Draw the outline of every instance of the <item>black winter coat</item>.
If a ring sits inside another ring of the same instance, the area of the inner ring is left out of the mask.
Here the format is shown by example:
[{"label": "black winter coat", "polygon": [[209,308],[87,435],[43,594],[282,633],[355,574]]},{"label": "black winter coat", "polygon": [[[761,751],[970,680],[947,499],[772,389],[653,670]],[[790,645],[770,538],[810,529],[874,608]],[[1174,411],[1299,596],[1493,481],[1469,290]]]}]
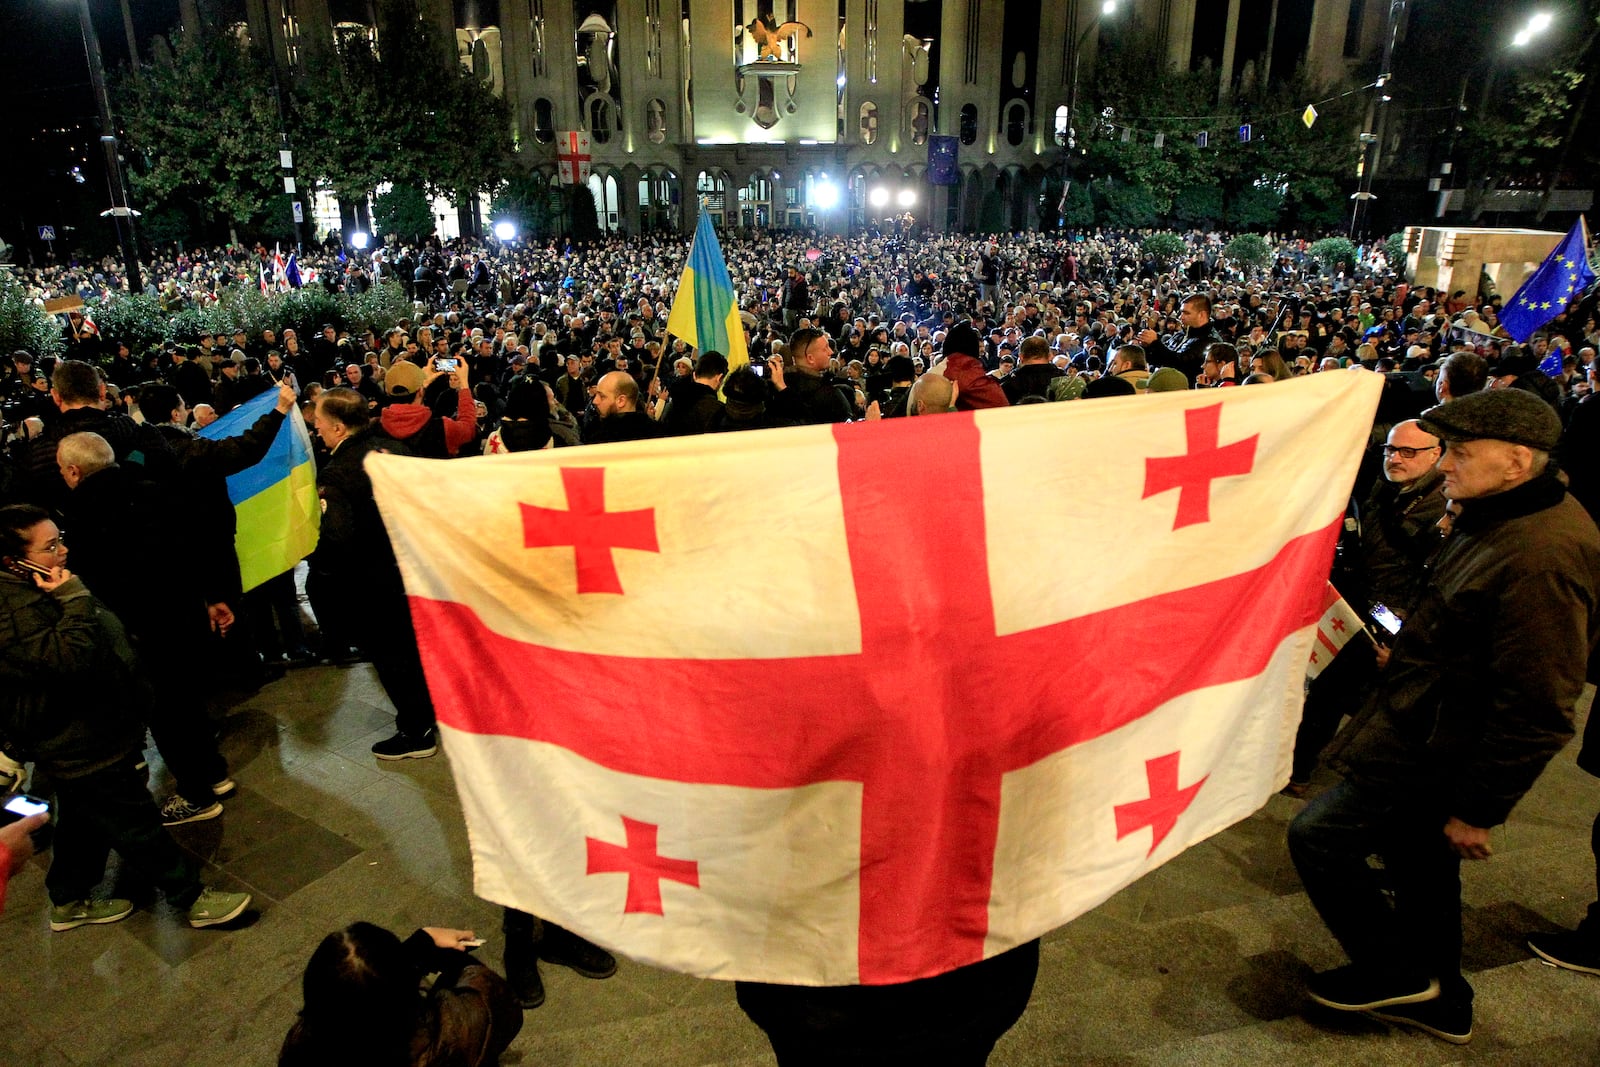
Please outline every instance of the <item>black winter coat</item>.
[{"label": "black winter coat", "polygon": [[1600,634],[1600,531],[1551,472],[1509,491],[1466,502],[1436,559],[1415,610],[1403,627],[1373,695],[1328,752],[1328,763],[1355,780],[1401,791],[1475,827],[1500,825],[1553,757],[1572,737],[1575,705],[1583,689],[1586,661]]}]

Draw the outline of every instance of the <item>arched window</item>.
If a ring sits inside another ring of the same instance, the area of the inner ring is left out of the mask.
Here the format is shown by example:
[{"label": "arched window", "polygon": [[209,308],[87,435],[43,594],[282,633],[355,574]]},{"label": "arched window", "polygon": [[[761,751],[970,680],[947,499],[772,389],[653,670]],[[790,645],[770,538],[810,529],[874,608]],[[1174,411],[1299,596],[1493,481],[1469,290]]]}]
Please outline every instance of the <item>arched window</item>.
[{"label": "arched window", "polygon": [[607,144],[611,137],[613,128],[611,99],[603,94],[597,93],[588,100],[587,110],[591,140],[596,144]]},{"label": "arched window", "polygon": [[1067,106],[1064,104],[1057,107],[1055,112],[1054,133],[1054,143],[1059,146],[1066,146],[1069,138],[1069,111]]},{"label": "arched window", "polygon": [[1013,101],[1005,109],[1005,135],[1008,144],[1012,146],[1020,146],[1026,138],[1027,128],[1027,106],[1019,101]]},{"label": "arched window", "polygon": [[878,110],[875,104],[869,101],[861,104],[859,114],[859,122],[861,142],[868,145],[874,144],[877,138],[878,130]]},{"label": "arched window", "polygon": [[959,123],[959,136],[962,144],[970,146],[976,142],[978,134],[978,111],[975,104],[968,103],[961,108]]},{"label": "arched window", "polygon": [[928,102],[919,98],[912,105],[910,122],[911,142],[915,145],[923,145],[927,143],[932,122],[931,117],[931,111]]},{"label": "arched window", "polygon": [[538,98],[534,106],[534,138],[539,143],[546,144],[553,143],[555,136],[552,102],[544,98]]}]

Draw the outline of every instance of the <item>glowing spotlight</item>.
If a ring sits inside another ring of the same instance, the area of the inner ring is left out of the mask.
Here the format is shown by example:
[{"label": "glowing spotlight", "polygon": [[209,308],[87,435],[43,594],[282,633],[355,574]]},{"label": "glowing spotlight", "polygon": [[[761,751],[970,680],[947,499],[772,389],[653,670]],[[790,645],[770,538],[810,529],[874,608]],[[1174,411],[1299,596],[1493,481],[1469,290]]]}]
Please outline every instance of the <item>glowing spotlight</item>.
[{"label": "glowing spotlight", "polygon": [[354,248],[358,250],[363,250],[367,249],[370,239],[370,235],[363,231],[356,231],[351,234],[351,243]]},{"label": "glowing spotlight", "polygon": [[515,239],[517,235],[517,228],[514,222],[508,221],[500,221],[494,225],[494,233],[497,239],[503,242],[509,242]]},{"label": "glowing spotlight", "polygon": [[908,209],[916,203],[917,197],[915,191],[911,189],[902,189],[897,196],[897,202],[900,207]]},{"label": "glowing spotlight", "polygon": [[1101,15],[1108,16],[1115,13],[1117,6],[1117,0],[1105,0],[1101,7]]},{"label": "glowing spotlight", "polygon": [[868,199],[872,207],[877,208],[882,208],[888,204],[890,197],[889,191],[884,186],[879,186],[873,188],[869,193]]},{"label": "glowing spotlight", "polygon": [[829,181],[823,180],[815,184],[812,189],[812,202],[818,209],[826,211],[835,207],[839,200],[839,191],[836,185]]}]

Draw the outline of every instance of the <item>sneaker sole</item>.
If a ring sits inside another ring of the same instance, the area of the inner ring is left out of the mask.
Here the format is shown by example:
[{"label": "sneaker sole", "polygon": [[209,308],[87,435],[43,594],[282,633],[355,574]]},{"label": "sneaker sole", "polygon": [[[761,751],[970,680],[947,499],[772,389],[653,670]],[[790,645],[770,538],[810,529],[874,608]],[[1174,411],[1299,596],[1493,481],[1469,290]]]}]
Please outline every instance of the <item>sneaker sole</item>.
[{"label": "sneaker sole", "polygon": [[1376,1011],[1368,1011],[1364,1014],[1391,1024],[1418,1030],[1450,1043],[1458,1045],[1464,1045],[1470,1042],[1473,1035],[1470,1029],[1464,1034],[1443,1031],[1413,1018]]},{"label": "sneaker sole", "polygon": [[1600,975],[1600,967],[1586,966],[1559,959],[1541,950],[1530,941],[1527,946],[1539,959],[1548,964],[1559,968],[1594,975]]},{"label": "sneaker sole", "polygon": [[436,745],[424,750],[420,749],[405,753],[393,754],[372,753],[378,759],[388,761],[397,761],[407,759],[414,759],[427,758],[436,754],[438,750]]},{"label": "sneaker sole", "polygon": [[201,821],[205,821],[219,817],[223,812],[222,804],[218,803],[193,815],[171,821],[163,820],[163,826],[172,827]]},{"label": "sneaker sole", "polygon": [[213,794],[216,799],[221,800],[231,796],[237,792],[237,784],[230,779],[212,786],[212,790]]},{"label": "sneaker sole", "polygon": [[65,923],[59,923],[55,921],[50,921],[50,927],[53,932],[63,932],[86,925],[101,925],[115,923],[127,918],[134,911],[133,907],[117,915],[98,918],[84,918]]},{"label": "sneaker sole", "polygon": [[581,968],[571,963],[540,957],[541,961],[556,966],[564,967],[587,979],[601,980],[613,977],[617,972],[618,968],[615,964],[609,970],[601,971]]},{"label": "sneaker sole", "polygon": [[229,922],[237,918],[246,911],[252,901],[252,896],[246,895],[243,901],[227,914],[203,919],[188,919],[189,925],[194,928],[199,929]]},{"label": "sneaker sole", "polygon": [[1375,1009],[1430,1001],[1438,998],[1440,994],[1440,987],[1437,979],[1431,979],[1427,989],[1414,994],[1379,999],[1357,1004],[1335,1002],[1308,990],[1308,997],[1316,1003],[1333,1010],[1371,1012]]}]

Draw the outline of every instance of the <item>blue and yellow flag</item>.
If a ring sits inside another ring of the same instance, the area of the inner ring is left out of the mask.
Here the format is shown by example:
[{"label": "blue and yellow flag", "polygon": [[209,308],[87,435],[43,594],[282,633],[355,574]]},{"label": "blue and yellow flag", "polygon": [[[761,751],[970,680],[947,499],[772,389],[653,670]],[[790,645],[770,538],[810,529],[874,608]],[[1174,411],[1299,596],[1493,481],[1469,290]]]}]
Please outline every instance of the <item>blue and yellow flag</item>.
[{"label": "blue and yellow flag", "polygon": [[1587,260],[1587,231],[1585,221],[1581,215],[1566,236],[1503,307],[1500,319],[1508,334],[1519,343],[1524,343],[1536,330],[1567,309],[1569,303],[1580,298],[1597,277]]},{"label": "blue and yellow flag", "polygon": [[668,331],[694,346],[698,353],[716,351],[726,355],[730,371],[750,361],[737,299],[709,214],[701,210],[691,249],[667,322]]},{"label": "blue and yellow flag", "polygon": [[[236,548],[245,592],[292,568],[316,547],[321,515],[310,436],[299,409],[291,408],[263,461],[227,479],[228,492],[237,515]],[[255,397],[202,430],[199,435],[213,440],[241,435],[277,403],[277,389]]]}]

